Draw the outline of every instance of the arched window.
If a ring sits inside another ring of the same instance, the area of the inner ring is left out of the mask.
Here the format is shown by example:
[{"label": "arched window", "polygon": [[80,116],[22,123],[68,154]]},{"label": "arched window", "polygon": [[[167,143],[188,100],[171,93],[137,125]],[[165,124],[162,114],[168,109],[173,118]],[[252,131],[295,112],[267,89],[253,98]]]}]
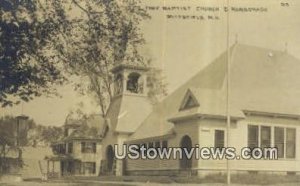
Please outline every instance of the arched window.
[{"label": "arched window", "polygon": [[127,86],[127,91],[131,92],[132,93],[143,93],[143,81],[141,81],[141,75],[137,73],[133,72],[128,75]]}]

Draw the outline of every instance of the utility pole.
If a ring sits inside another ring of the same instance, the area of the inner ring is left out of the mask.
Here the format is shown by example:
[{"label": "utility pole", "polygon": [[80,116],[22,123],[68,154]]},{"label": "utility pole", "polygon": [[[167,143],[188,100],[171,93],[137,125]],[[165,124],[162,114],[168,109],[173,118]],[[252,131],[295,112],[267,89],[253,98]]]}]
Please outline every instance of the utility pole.
[{"label": "utility pole", "polygon": [[[230,34],[229,23],[229,13],[230,11],[229,0],[227,0],[227,39],[227,83],[227,91],[226,108],[226,112],[227,118],[226,116],[227,126],[226,135],[227,141],[227,147],[231,146],[230,145],[230,126],[231,122],[230,111],[230,74],[231,76],[230,69],[230,46],[229,42],[230,42],[229,38]],[[227,159],[226,161],[227,177],[227,185],[230,185],[231,183],[231,179],[230,164],[230,160]]]}]

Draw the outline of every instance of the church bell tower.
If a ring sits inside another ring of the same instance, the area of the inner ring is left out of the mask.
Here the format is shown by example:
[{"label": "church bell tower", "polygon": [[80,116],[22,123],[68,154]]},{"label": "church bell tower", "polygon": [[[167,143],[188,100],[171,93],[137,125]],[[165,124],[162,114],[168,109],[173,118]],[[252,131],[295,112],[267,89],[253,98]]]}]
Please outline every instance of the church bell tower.
[{"label": "church bell tower", "polygon": [[135,96],[133,95],[140,96],[147,96],[147,76],[146,74],[148,70],[148,68],[143,66],[130,65],[126,64],[120,64],[115,66],[112,70],[114,81],[114,97],[116,97],[122,95],[130,95]]},{"label": "church bell tower", "polygon": [[111,150],[116,144],[118,148],[119,153],[123,150],[122,146],[130,135],[132,135],[142,123],[152,110],[152,105],[148,99],[147,76],[149,68],[141,64],[131,64],[121,63],[114,66],[111,71],[113,75],[113,98],[109,108],[107,112],[107,119],[108,123],[107,131],[105,136],[102,140],[102,145],[104,148],[102,156],[104,158],[103,161],[107,163],[107,169],[110,174],[114,174],[118,176],[123,175],[124,165],[122,160],[114,160],[111,154],[113,154]]}]

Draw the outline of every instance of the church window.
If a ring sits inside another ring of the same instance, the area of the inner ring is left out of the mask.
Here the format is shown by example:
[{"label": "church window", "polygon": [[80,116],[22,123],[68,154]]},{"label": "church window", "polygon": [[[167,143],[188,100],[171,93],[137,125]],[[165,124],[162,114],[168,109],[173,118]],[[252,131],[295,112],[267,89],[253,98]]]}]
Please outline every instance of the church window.
[{"label": "church window", "polygon": [[179,110],[183,110],[188,109],[195,107],[198,107],[199,105],[199,104],[197,100],[190,90],[189,89],[185,96],[182,102]]},{"label": "church window", "polygon": [[[277,157],[280,158],[295,158],[296,156],[296,130],[295,128],[275,127],[274,126],[273,135],[272,137],[271,132],[271,128],[272,127],[268,126],[248,125],[248,146],[252,149],[256,147],[265,148],[272,147],[271,140],[272,142],[272,138],[274,143],[273,145],[277,148]],[[269,156],[269,154],[266,155]]]},{"label": "church window", "polygon": [[254,125],[248,125],[248,147],[252,149],[255,148],[259,146],[258,141],[258,130],[259,130],[258,126]]},{"label": "church window", "polygon": [[224,134],[224,130],[215,130],[215,148],[222,148],[224,147],[224,143],[225,139],[224,141],[225,136]]},{"label": "church window", "polygon": [[287,128],[286,131],[286,158],[295,158],[295,154],[296,140],[296,130],[292,128]]},{"label": "church window", "polygon": [[270,147],[271,145],[271,127],[265,126],[261,126],[261,147],[263,148]]},{"label": "church window", "polygon": [[275,146],[277,149],[278,158],[284,158],[284,144],[285,146],[284,141],[284,128],[282,127],[275,127],[274,132],[274,138],[275,138],[274,140]]},{"label": "church window", "polygon": [[196,106],[196,105],[192,97],[190,97],[192,96],[188,97],[188,99],[185,105],[186,108],[190,108],[194,106]]}]

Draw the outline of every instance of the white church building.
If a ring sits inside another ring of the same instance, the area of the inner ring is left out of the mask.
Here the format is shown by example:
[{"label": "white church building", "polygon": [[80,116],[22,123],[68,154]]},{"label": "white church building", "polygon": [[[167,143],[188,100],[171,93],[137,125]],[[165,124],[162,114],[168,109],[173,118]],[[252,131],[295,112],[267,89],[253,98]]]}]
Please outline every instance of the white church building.
[{"label": "white church building", "polygon": [[[296,174],[300,172],[300,61],[286,52],[239,44],[234,44],[229,51],[230,57],[230,101],[227,107],[227,51],[222,54],[202,70],[156,105],[151,104],[147,96],[147,67],[125,64],[120,64],[112,70],[115,80],[115,95],[109,108],[99,149],[100,156],[95,160],[98,170],[94,172],[100,175],[110,174],[119,175],[175,175],[187,172],[193,175],[202,175],[227,171],[227,160],[184,159],[163,159],[145,160],[141,159],[133,160],[129,159],[117,160],[114,155],[114,145],[118,144],[120,152],[124,144],[135,144],[158,148],[167,147],[184,147],[189,148],[198,145],[202,147],[224,147],[229,146],[237,149],[237,155],[242,147],[276,147],[278,151],[278,160],[272,160],[241,160],[230,160],[230,168],[232,172],[245,172],[254,173],[267,172],[285,174]],[[231,118],[229,144],[226,144],[227,117],[228,109]]]}]

